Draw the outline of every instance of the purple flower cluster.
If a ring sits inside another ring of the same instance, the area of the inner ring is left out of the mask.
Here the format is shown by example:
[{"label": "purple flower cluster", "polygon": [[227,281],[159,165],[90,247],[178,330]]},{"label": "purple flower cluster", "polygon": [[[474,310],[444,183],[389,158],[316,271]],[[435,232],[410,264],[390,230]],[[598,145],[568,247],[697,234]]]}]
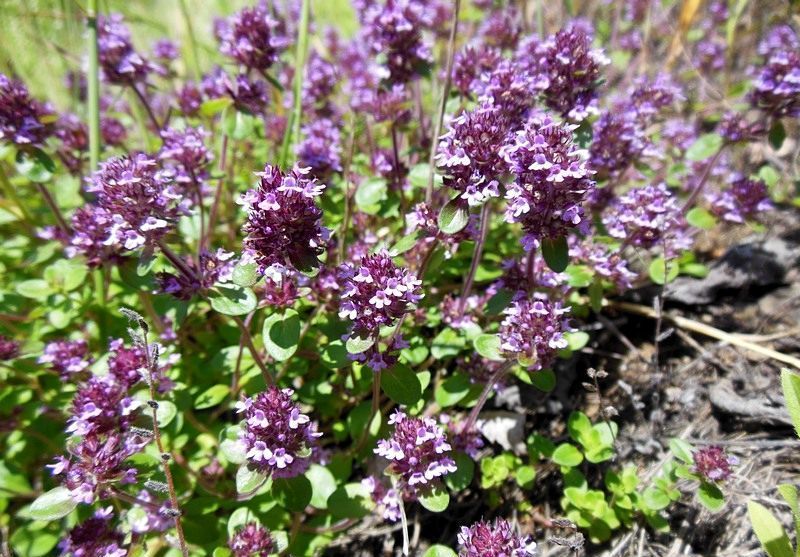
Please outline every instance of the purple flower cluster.
[{"label": "purple flower cluster", "polygon": [[565,316],[571,310],[563,307],[559,301],[550,301],[545,294],[536,293],[530,298],[522,298],[515,301],[504,311],[505,317],[500,326],[499,334],[502,350],[510,357],[514,357],[523,365],[533,370],[541,370],[551,365],[558,351],[568,346],[564,333],[572,330]]},{"label": "purple flower cluster", "polygon": [[490,104],[497,107],[502,115],[506,120],[509,129],[517,129],[524,120],[524,116],[533,106],[538,95],[547,86],[547,79],[540,74],[527,71],[523,66],[511,60],[503,59],[489,72],[483,73],[475,83],[475,91],[479,101],[485,104]]},{"label": "purple flower cluster", "polygon": [[589,165],[597,174],[597,179],[604,179],[617,176],[624,171],[636,160],[641,156],[649,144],[642,128],[630,112],[626,111],[609,110],[601,115],[593,127],[593,139],[590,149]]},{"label": "purple flower cluster", "polygon": [[185,212],[185,205],[171,183],[159,172],[156,161],[143,154],[111,158],[102,164],[100,170],[95,172],[85,190],[97,197],[93,208],[86,208],[73,217],[74,236],[71,242],[74,253],[85,253],[89,259],[101,259],[106,247],[111,247],[116,251],[133,250],[145,245],[153,245],[174,227],[179,215]]},{"label": "purple flower cluster", "polygon": [[199,293],[210,288],[219,282],[225,283],[231,280],[234,266],[233,253],[220,248],[213,253],[203,249],[199,256],[199,264],[195,264],[194,260],[188,259],[184,261],[191,272],[191,277],[183,273],[176,274],[165,272],[157,273],[156,278],[160,291],[181,300],[189,300]]},{"label": "purple flower cluster", "polygon": [[357,266],[346,262],[339,267],[339,280],[343,287],[339,309],[339,316],[353,322],[350,335],[365,338],[377,338],[381,327],[392,325],[405,314],[422,298],[420,286],[421,282],[414,274],[396,265],[387,251],[381,250],[374,254],[365,256]]},{"label": "purple flower cluster", "polygon": [[728,189],[716,192],[710,192],[707,196],[713,213],[730,222],[741,223],[756,218],[758,214],[775,208],[770,199],[766,184],[760,180],[753,180],[740,175],[734,177]]},{"label": "purple flower cluster", "polygon": [[396,409],[390,416],[388,424],[394,426],[394,430],[388,439],[379,440],[373,452],[391,462],[386,472],[397,476],[397,489],[412,496],[428,488],[441,477],[456,471],[455,463],[449,455],[451,448],[442,429],[433,419],[410,417]]},{"label": "purple flower cluster", "polygon": [[31,97],[27,88],[21,81],[11,79],[0,72],[0,140],[20,145],[42,145],[54,130],[53,122],[55,118],[52,109],[47,105],[38,101]]},{"label": "purple flower cluster", "polygon": [[303,84],[302,94],[303,108],[320,115],[331,115],[335,109],[330,103],[329,99],[333,93],[339,78],[338,72],[335,66],[314,51],[309,57],[305,70],[305,78]]},{"label": "purple flower cluster", "polygon": [[20,347],[19,342],[0,334],[0,362],[4,362],[12,360],[16,358],[20,355]]},{"label": "purple flower cluster", "polygon": [[409,0],[388,0],[384,3],[374,3],[363,16],[364,43],[370,46],[373,53],[381,56],[384,61],[385,76],[390,83],[395,84],[406,83],[422,72],[422,70],[431,60],[430,51],[424,43],[420,32],[423,12],[419,3]]},{"label": "purple flower cluster", "polygon": [[266,3],[260,3],[256,6],[244,8],[219,27],[220,52],[247,68],[260,72],[266,72],[277,60],[279,55],[289,44],[287,39],[281,35],[278,21],[271,16]]},{"label": "purple flower cluster", "polygon": [[88,347],[87,342],[83,339],[76,340],[60,340],[51,342],[46,345],[42,355],[38,359],[38,363],[49,364],[50,368],[58,373],[63,379],[86,370],[93,360],[88,354]]},{"label": "purple flower cluster", "polygon": [[626,245],[645,248],[660,246],[670,256],[692,245],[688,227],[677,199],[664,184],[635,188],[618,197],[603,217],[603,221],[610,235],[616,238],[623,239]]},{"label": "purple flower cluster", "polygon": [[238,529],[229,541],[229,547],[234,557],[268,557],[275,552],[275,547],[274,542],[268,530],[259,524],[251,522]]},{"label": "purple flower cluster", "polygon": [[772,117],[779,118],[786,116],[800,117],[800,52],[796,49],[772,50],[754,81],[749,96],[752,105],[763,110]]},{"label": "purple flower cluster", "polygon": [[112,506],[102,509],[98,509],[93,516],[72,528],[67,535],[58,545],[62,556],[81,557],[124,557],[129,553],[123,546],[125,535],[110,524],[113,516]]},{"label": "purple flower cluster", "polygon": [[180,164],[183,171],[196,179],[203,176],[207,166],[214,158],[213,154],[204,143],[211,134],[201,127],[195,128],[188,127],[182,130],[171,128],[161,131],[163,143],[158,155],[159,160],[171,161]]},{"label": "purple flower cluster", "polygon": [[483,42],[489,46],[501,49],[514,49],[517,45],[522,31],[520,23],[523,17],[515,8],[510,7],[506,9],[493,10],[481,23],[478,30],[478,35]]},{"label": "purple flower cluster", "polygon": [[323,253],[328,231],[321,224],[322,212],[315,202],[325,187],[310,176],[308,169],[298,167],[285,174],[277,167],[267,164],[263,172],[257,174],[260,178],[258,188],[250,190],[241,198],[247,212],[247,221],[242,229],[246,235],[243,244],[246,256],[257,262],[262,273],[266,273],[273,266],[277,268],[292,267],[301,270],[319,266],[318,256]]},{"label": "purple flower cluster", "polygon": [[473,110],[465,112],[453,119],[446,134],[442,136],[435,159],[437,164],[446,173],[442,183],[460,193],[460,198],[466,200],[470,206],[482,205],[490,198],[499,196],[499,180],[507,170],[507,165],[500,152],[508,134],[509,126],[500,109],[492,105],[482,105]]},{"label": "purple flower cluster", "polygon": [[259,394],[253,398],[245,398],[236,405],[237,413],[243,413],[244,419],[240,440],[244,443],[248,462],[253,469],[276,478],[290,478],[303,474],[311,462],[310,457],[320,435],[315,429],[308,416],[302,413],[297,405],[292,400],[293,391],[272,386],[266,391]]},{"label": "purple flower cluster", "polygon": [[588,238],[581,241],[575,241],[570,244],[569,256],[577,263],[583,263],[593,270],[597,276],[612,282],[619,293],[632,287],[632,281],[636,278],[637,274],[629,269],[628,262],[622,255],[620,251],[614,250],[606,244],[592,241]]},{"label": "purple flower cluster", "polygon": [[733,473],[731,467],[737,465],[739,460],[735,457],[727,455],[722,447],[716,446],[708,446],[692,452],[693,461],[692,472],[699,475],[705,480],[711,482],[719,482],[727,480]]},{"label": "purple flower cluster", "polygon": [[55,136],[59,139],[61,143],[58,149],[58,154],[67,169],[74,175],[82,175],[83,154],[88,150],[88,128],[75,114],[63,114],[56,123],[55,132]]},{"label": "purple flower cluster", "polygon": [[392,522],[397,522],[402,516],[400,495],[396,489],[387,486],[378,479],[373,476],[369,476],[361,481],[361,485],[368,490],[374,503],[375,503],[385,520]]},{"label": "purple flower cluster", "polygon": [[601,79],[600,68],[609,62],[602,51],[592,48],[592,33],[586,24],[575,23],[560,31],[536,48],[537,71],[548,81],[544,93],[545,102],[548,107],[570,120],[580,121],[597,112],[597,89]]},{"label": "purple flower cluster", "polygon": [[121,14],[109,14],[111,15],[98,17],[97,29],[98,37],[98,56],[105,80],[111,84],[124,85],[133,85],[139,83],[144,83],[151,72],[161,70],[156,66],[137,53],[132,44],[130,32]]},{"label": "purple flower cluster", "polygon": [[328,180],[333,173],[342,171],[340,156],[341,149],[339,128],[330,120],[325,118],[321,118],[311,122],[303,127],[302,132],[305,139],[296,146],[296,152],[299,166],[310,168],[312,174],[319,180]]},{"label": "purple flower cluster", "polygon": [[733,143],[755,141],[761,139],[766,133],[766,129],[762,121],[749,122],[742,113],[734,112],[726,112],[722,117],[718,126],[718,132],[728,142]]},{"label": "purple flower cluster", "polygon": [[454,86],[462,96],[469,97],[476,88],[478,79],[485,73],[491,72],[500,62],[502,58],[500,51],[482,43],[474,46],[468,45],[456,54],[454,61],[452,81]]},{"label": "purple flower cluster", "polygon": [[572,139],[573,126],[556,122],[546,115],[536,114],[530,118],[524,129],[516,133],[513,142],[503,148],[502,152],[514,175],[514,180],[509,186],[505,197],[509,200],[506,212],[506,221],[521,223],[525,234],[522,241],[527,251],[538,245],[539,240],[563,236],[574,229],[585,231],[588,225],[582,204],[588,192],[595,186],[590,177],[592,172],[586,164],[587,153],[576,146]]},{"label": "purple flower cluster", "polygon": [[536,545],[529,536],[521,536],[515,533],[509,523],[503,519],[497,519],[492,523],[485,521],[480,521],[469,527],[463,526],[457,537],[460,545],[459,557],[532,557],[536,555]]}]

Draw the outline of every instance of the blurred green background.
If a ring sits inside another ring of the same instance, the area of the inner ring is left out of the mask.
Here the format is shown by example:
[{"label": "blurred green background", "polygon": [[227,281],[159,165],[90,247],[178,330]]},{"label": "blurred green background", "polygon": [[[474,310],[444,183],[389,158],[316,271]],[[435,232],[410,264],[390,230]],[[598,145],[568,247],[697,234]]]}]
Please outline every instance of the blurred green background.
[{"label": "blurred green background", "polygon": [[[83,66],[86,49],[84,28],[85,0],[0,0],[0,71],[23,79],[35,95],[50,100],[59,108],[66,108],[69,102],[68,91],[62,85],[67,70]],[[190,25],[197,44],[199,66],[204,72],[220,59],[212,32],[212,23],[215,17],[226,16],[246,5],[254,5],[256,0],[99,0],[101,13],[118,12],[125,16],[133,35],[133,42],[139,52],[147,54],[156,39],[166,37],[179,42],[183,56],[175,63],[180,75],[193,76],[193,68],[185,66],[192,61]],[[345,36],[351,36],[357,27],[355,14],[348,0],[312,0],[312,9],[318,32],[328,26],[334,26]],[[274,0],[277,5],[298,0]]]}]

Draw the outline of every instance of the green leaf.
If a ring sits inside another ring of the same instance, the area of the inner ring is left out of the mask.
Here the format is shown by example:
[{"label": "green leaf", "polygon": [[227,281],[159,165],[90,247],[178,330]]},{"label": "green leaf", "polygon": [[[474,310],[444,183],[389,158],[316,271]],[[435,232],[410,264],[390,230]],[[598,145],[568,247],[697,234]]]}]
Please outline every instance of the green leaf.
[{"label": "green leaf", "polygon": [[87,267],[79,261],[62,259],[45,269],[43,275],[47,282],[55,288],[64,292],[69,292],[74,290],[84,284],[88,273]]},{"label": "green leaf", "polygon": [[244,264],[240,263],[234,267],[232,274],[232,280],[237,286],[246,287],[251,287],[258,281],[258,268],[256,263],[248,263]]},{"label": "green leaf", "polygon": [[782,484],[778,486],[778,491],[789,506],[795,522],[795,533],[800,535],[800,502],[798,499],[798,492],[796,486],[789,484]]},{"label": "green leaf", "polygon": [[717,222],[716,217],[704,208],[698,207],[693,207],[686,215],[686,219],[689,224],[697,228],[705,230],[711,230],[716,226]]},{"label": "green leaf", "polygon": [[501,314],[508,306],[513,298],[514,293],[511,289],[502,288],[487,301],[486,306],[486,314],[492,316]]},{"label": "green leaf", "polygon": [[326,345],[321,354],[321,362],[331,369],[338,369],[348,364],[350,361],[347,356],[347,350],[344,344],[341,340],[336,340]]},{"label": "green leaf", "polygon": [[449,493],[440,486],[436,486],[428,492],[419,496],[419,500],[423,507],[430,511],[435,513],[442,512],[447,509],[450,499]]},{"label": "green leaf", "polygon": [[447,234],[456,234],[465,228],[469,221],[469,209],[466,201],[458,197],[456,197],[443,206],[438,216],[438,225],[441,231]]},{"label": "green leaf", "polygon": [[556,374],[550,369],[542,369],[544,370],[535,371],[530,374],[530,384],[539,390],[548,393],[553,391],[557,382]]},{"label": "green leaf", "polygon": [[577,466],[583,462],[584,456],[575,446],[567,443],[563,443],[556,448],[552,455],[552,459],[557,465],[568,467],[573,467]]},{"label": "green leaf", "polygon": [[431,347],[431,354],[438,360],[459,354],[466,344],[466,340],[453,329],[448,327],[444,329],[433,339]]},{"label": "green leaf", "polygon": [[545,261],[550,269],[559,273],[564,271],[567,267],[569,262],[569,258],[567,240],[564,235],[554,239],[548,238],[543,239],[541,244],[542,252]]},{"label": "green leaf", "polygon": [[584,446],[590,443],[590,438],[592,435],[593,430],[591,422],[587,415],[579,411],[573,411],[569,416],[567,425],[569,434],[572,439]]},{"label": "green leaf", "polygon": [[584,265],[579,265],[571,264],[566,267],[565,272],[568,276],[568,286],[575,288],[580,288],[587,287],[593,282],[594,276],[594,272],[591,267]]},{"label": "green leaf", "polygon": [[697,494],[698,500],[708,509],[715,512],[721,509],[725,503],[723,493],[717,485],[709,482],[702,482],[699,487]]},{"label": "green leaf", "polygon": [[652,486],[646,489],[643,494],[643,501],[647,508],[653,511],[658,511],[668,507],[671,501],[668,494],[658,487]]},{"label": "green leaf", "polygon": [[794,557],[794,553],[789,539],[782,525],[766,507],[754,501],[749,501],[747,506],[750,519],[755,533],[763,548],[769,557]]},{"label": "green leaf", "polygon": [[251,289],[237,286],[228,285],[226,286],[217,286],[214,292],[213,290],[209,297],[212,308],[216,311],[223,314],[234,316],[245,315],[256,309],[257,303],[257,299],[254,293]]},{"label": "green leaf", "polygon": [[253,522],[260,525],[261,523],[257,515],[252,510],[247,507],[242,506],[235,509],[230,515],[228,519],[227,526],[228,537],[232,537],[240,527],[242,527],[249,523]]},{"label": "green leaf", "polygon": [[295,512],[301,512],[308,506],[311,500],[313,491],[309,479],[305,476],[297,476],[292,478],[287,478],[275,479],[273,482],[273,490],[278,500],[285,509]]},{"label": "green leaf", "polygon": [[222,384],[218,384],[209,388],[198,396],[195,400],[194,408],[200,410],[209,408],[218,405],[227,397],[230,392],[230,386]]},{"label": "green leaf", "polygon": [[348,353],[355,354],[362,353],[369,349],[374,343],[374,338],[369,338],[365,339],[360,337],[352,336],[346,340],[345,346]]},{"label": "green leaf", "polygon": [[67,515],[75,509],[77,505],[77,501],[72,497],[69,490],[65,487],[59,486],[39,496],[31,505],[28,514],[33,520],[50,521],[59,519]]},{"label": "green leaf", "polygon": [[36,524],[31,524],[15,529],[8,540],[12,550],[12,555],[17,555],[27,557],[43,557],[51,552],[58,542],[60,538],[51,531],[42,529]]},{"label": "green leaf", "polygon": [[412,406],[418,402],[422,396],[422,388],[419,379],[414,371],[406,365],[401,363],[398,363],[388,369],[383,371],[381,375],[381,388],[392,401],[408,406]]},{"label": "green leaf", "polygon": [[0,461],[0,491],[7,492],[13,494],[18,494],[23,495],[32,493],[32,489],[27,479],[23,474],[12,472],[4,462]]},{"label": "green leaf", "polygon": [[467,488],[471,483],[474,477],[475,463],[473,459],[468,455],[462,452],[455,452],[452,456],[457,468],[456,471],[446,475],[444,478],[446,484],[452,491],[457,492]]},{"label": "green leaf", "polygon": [[494,361],[505,361],[501,354],[501,344],[500,337],[495,334],[481,334],[474,339],[473,344],[476,352],[485,358]]},{"label": "green leaf", "polygon": [[289,308],[282,313],[278,312],[271,314],[265,321],[263,327],[263,342],[268,353],[277,361],[282,362],[287,360],[293,356],[297,349],[300,335],[301,327],[299,315],[295,310]]},{"label": "green leaf", "polygon": [[229,106],[233,104],[233,100],[229,97],[222,97],[214,99],[210,99],[202,103],[200,107],[200,113],[206,117],[211,117],[217,115]]},{"label": "green leaf", "polygon": [[595,313],[600,312],[602,308],[604,296],[604,291],[602,282],[598,276],[588,288],[588,292],[590,300],[590,306]]},{"label": "green leaf", "polygon": [[31,148],[25,151],[18,151],[16,157],[16,169],[17,173],[25,177],[32,182],[39,183],[47,182],[51,180],[56,169],[54,161],[43,151],[37,148]]},{"label": "green leaf", "polygon": [[648,269],[650,278],[655,284],[663,285],[673,280],[678,276],[679,270],[679,264],[675,261],[665,261],[663,257],[659,256],[651,262]]},{"label": "green leaf", "polygon": [[786,405],[794,426],[796,434],[800,437],[800,376],[786,369],[781,369],[781,381],[782,389]]},{"label": "green leaf", "polygon": [[515,478],[519,486],[525,489],[532,489],[536,474],[536,469],[528,465],[523,465],[516,469],[515,474]]},{"label": "green leaf", "polygon": [[395,257],[408,251],[414,247],[417,243],[422,234],[421,230],[417,230],[403,237],[399,240],[390,248],[389,252],[392,257]]},{"label": "green leaf", "polygon": [[256,120],[252,115],[236,110],[226,110],[223,119],[223,131],[233,139],[238,140],[248,139],[254,133]]},{"label": "green leaf", "polygon": [[563,334],[568,343],[568,349],[572,351],[576,351],[580,350],[585,347],[590,339],[589,334],[584,331],[571,331]]},{"label": "green leaf", "polygon": [[370,178],[361,183],[357,189],[354,196],[356,206],[362,211],[368,214],[376,214],[381,202],[387,199],[388,189],[387,181],[382,178]]},{"label": "green leaf", "polygon": [[686,151],[686,159],[690,161],[700,161],[709,158],[720,150],[724,143],[723,139],[719,134],[713,133],[708,133],[701,136],[696,140],[692,144]]},{"label": "green leaf", "polygon": [[30,279],[17,283],[16,288],[17,293],[25,297],[44,302],[49,295],[53,293],[53,290],[50,284],[46,281],[42,279]]},{"label": "green leaf", "polygon": [[374,506],[368,491],[361,483],[356,482],[346,484],[337,488],[328,498],[327,505],[330,513],[337,518],[349,518],[358,519],[364,517],[371,511]]},{"label": "green leaf", "polygon": [[434,393],[434,397],[439,406],[444,407],[454,406],[466,397],[470,390],[471,383],[468,377],[462,373],[455,373],[436,386]]},{"label": "green leaf", "polygon": [[691,465],[694,461],[692,454],[693,447],[687,442],[678,438],[674,438],[669,441],[670,451],[679,459],[685,463]]},{"label": "green leaf", "polygon": [[786,137],[786,131],[780,119],[776,119],[769,131],[768,140],[773,149],[780,150]]},{"label": "green leaf", "polygon": [[313,463],[305,473],[312,486],[312,494],[310,504],[317,509],[328,509],[328,499],[337,487],[335,478],[328,468]]},{"label": "green leaf", "polygon": [[247,464],[241,464],[237,470],[236,477],[236,485],[237,493],[242,494],[240,495],[252,494],[262,486],[266,482],[267,478],[265,475],[255,470],[251,470]]},{"label": "green leaf", "polygon": [[457,554],[450,548],[440,544],[436,544],[428,548],[428,549],[423,555],[423,557],[457,557]]},{"label": "green leaf", "polygon": [[170,424],[177,414],[177,407],[173,402],[166,400],[158,401],[158,406],[156,413],[159,427],[164,428]]}]

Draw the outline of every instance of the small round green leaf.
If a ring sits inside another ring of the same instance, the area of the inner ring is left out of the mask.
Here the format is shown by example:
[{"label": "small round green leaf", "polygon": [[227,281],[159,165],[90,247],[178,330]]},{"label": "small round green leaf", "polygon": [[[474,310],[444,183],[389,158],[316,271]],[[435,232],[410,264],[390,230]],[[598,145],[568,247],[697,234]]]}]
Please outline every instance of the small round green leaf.
[{"label": "small round green leaf", "polygon": [[219,384],[211,387],[202,393],[196,398],[194,408],[200,410],[209,408],[218,405],[227,397],[230,392],[230,387],[227,385]]},{"label": "small round green leaf", "polygon": [[328,499],[337,487],[335,478],[328,468],[322,466],[317,464],[312,464],[305,474],[312,486],[312,494],[310,504],[317,509],[328,509]]},{"label": "small round green leaf", "polygon": [[558,273],[563,272],[567,267],[569,262],[569,258],[567,241],[565,236],[561,236],[553,239],[547,238],[542,240],[541,246],[544,259],[550,269]]},{"label": "small round green leaf", "polygon": [[436,544],[428,548],[428,550],[424,553],[423,557],[457,557],[457,554],[450,548],[443,545]]},{"label": "small round green leaf", "polygon": [[474,478],[475,462],[470,456],[462,452],[456,452],[452,455],[457,467],[456,471],[446,475],[444,478],[446,484],[452,491],[457,492],[462,490],[469,486]]},{"label": "small round green leaf", "polygon": [[256,263],[248,263],[244,264],[240,263],[233,268],[232,279],[235,284],[242,287],[251,287],[258,281],[258,272]]},{"label": "small round green leaf", "polygon": [[456,234],[465,228],[469,221],[469,210],[468,205],[465,200],[461,199],[460,197],[456,197],[443,206],[438,216],[438,225],[441,231],[447,234]]},{"label": "small round green leaf", "polygon": [[273,491],[281,505],[288,510],[295,512],[303,511],[311,501],[313,491],[310,480],[305,476],[298,476],[291,478],[282,478],[273,480]]},{"label": "small round green leaf", "polygon": [[251,470],[246,464],[242,464],[237,470],[236,477],[236,485],[237,493],[242,494],[251,494],[257,490],[266,482],[267,478],[265,475],[255,470]]},{"label": "small round green leaf", "polygon": [[450,497],[448,492],[440,486],[435,487],[427,493],[420,495],[419,500],[423,507],[432,512],[443,512],[449,505]]},{"label": "small round green leaf", "polygon": [[77,505],[77,501],[72,497],[69,490],[65,487],[59,486],[47,492],[40,496],[31,504],[28,515],[35,520],[50,521],[59,519],[67,515],[75,509]]},{"label": "small round green leaf", "polygon": [[381,373],[381,387],[388,397],[396,403],[408,406],[412,406],[418,402],[422,396],[422,388],[418,377],[409,367],[401,363],[399,363]]},{"label": "small round green leaf", "polygon": [[356,354],[364,352],[370,348],[374,343],[374,338],[363,338],[355,336],[351,336],[351,337],[347,339],[345,345],[347,352],[352,354]]},{"label": "small round green leaf", "polygon": [[700,503],[704,505],[708,509],[713,512],[721,510],[725,503],[723,493],[717,485],[709,482],[702,482],[697,492],[697,497]]},{"label": "small round green leaf", "polygon": [[558,446],[552,454],[552,459],[557,465],[568,467],[574,467],[579,465],[584,459],[583,455],[575,446],[565,443]]},{"label": "small round green leaf", "polygon": [[474,339],[473,344],[477,353],[488,359],[494,361],[503,361],[504,359],[501,353],[501,344],[500,337],[495,334],[481,334]]},{"label": "small round green leaf", "polygon": [[699,207],[695,207],[687,212],[686,219],[689,224],[697,228],[705,230],[712,230],[717,223],[716,218],[706,209]]},{"label": "small round green leaf", "polygon": [[216,287],[215,291],[212,291],[209,297],[212,308],[216,311],[223,314],[233,316],[244,315],[256,309],[257,303],[257,299],[254,293],[251,289],[232,285],[221,285]]},{"label": "small round green leaf", "polygon": [[649,264],[649,276],[654,283],[661,285],[668,283],[675,279],[678,275],[679,271],[679,266],[677,262],[673,261],[665,261],[663,257],[657,257]]},{"label": "small round green leaf", "polygon": [[299,340],[301,327],[299,316],[295,310],[291,309],[287,309],[282,313],[274,313],[265,320],[263,328],[263,342],[268,353],[277,361],[286,361],[296,352]]},{"label": "small round green leaf", "polygon": [[690,161],[700,161],[710,157],[719,151],[723,144],[723,139],[719,134],[713,133],[709,133],[701,136],[686,150],[686,159]]}]

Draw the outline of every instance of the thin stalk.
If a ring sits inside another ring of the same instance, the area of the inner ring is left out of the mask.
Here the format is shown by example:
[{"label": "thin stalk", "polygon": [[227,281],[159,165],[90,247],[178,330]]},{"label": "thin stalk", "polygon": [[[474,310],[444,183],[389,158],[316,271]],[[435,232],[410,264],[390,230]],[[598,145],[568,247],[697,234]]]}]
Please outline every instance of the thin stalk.
[{"label": "thin stalk", "polygon": [[686,214],[692,207],[697,198],[698,197],[711,174],[711,172],[721,156],[725,148],[724,144],[715,154],[704,170],[704,172],[697,184],[687,199],[682,209],[683,214]]},{"label": "thin stalk", "polygon": [[289,152],[292,142],[299,140],[302,115],[302,88],[304,77],[305,61],[308,44],[308,31],[310,15],[310,0],[303,0],[300,18],[295,59],[295,70],[293,94],[294,107],[284,136],[280,161],[282,167],[286,167],[289,157]]},{"label": "thin stalk", "polygon": [[181,0],[179,4],[183,16],[187,34],[189,38],[189,57],[195,80],[200,80],[202,73],[199,60],[199,56],[196,37],[187,3],[187,0]]},{"label": "thin stalk", "polygon": [[461,0],[455,0],[448,43],[448,48],[445,73],[445,80],[443,85],[441,98],[436,119],[434,121],[433,135],[431,137],[431,146],[429,158],[429,175],[426,193],[426,203],[431,204],[433,200],[434,170],[435,159],[439,137],[441,133],[445,111],[452,81],[452,72],[455,49],[455,42],[458,30],[460,7]]},{"label": "thin stalk", "polygon": [[88,46],[87,98],[87,114],[89,138],[90,174],[98,169],[101,144],[99,98],[99,69],[97,35],[97,8],[98,0],[89,0],[87,10]]},{"label": "thin stalk", "polygon": [[238,316],[233,316],[233,318],[241,332],[244,342],[256,363],[259,367],[266,384],[270,385],[274,384],[274,380],[269,370],[260,355],[254,344],[253,339],[248,327],[244,323]]},{"label": "thin stalk", "polygon": [[475,275],[481,258],[489,228],[490,219],[490,201],[486,201],[481,210],[481,226],[478,239],[475,245],[473,255],[469,272],[466,278],[459,303],[458,315],[462,316],[466,307],[466,301],[471,291],[473,284]]},{"label": "thin stalk", "polygon": [[378,414],[380,407],[380,399],[381,393],[380,389],[381,377],[381,370],[373,372],[372,397],[370,414],[365,428],[353,453],[357,453],[364,445],[369,435],[374,418]]},{"label": "thin stalk", "polygon": [[208,226],[206,230],[206,234],[201,238],[201,249],[211,245],[212,237],[218,214],[220,201],[224,183],[225,173],[225,168],[227,155],[228,135],[224,133],[222,141],[220,161],[219,165],[220,177],[210,212],[208,222]]},{"label": "thin stalk", "polygon": [[149,102],[142,91],[134,84],[131,84],[131,89],[132,89],[144,108],[150,120],[156,131],[160,131],[162,127],[155,115]]},{"label": "thin stalk", "polygon": [[465,433],[471,431],[477,420],[478,416],[486,402],[493,387],[513,365],[514,361],[507,361],[496,371],[494,373],[486,383],[476,404],[472,409],[461,431]]},{"label": "thin stalk", "polygon": [[405,214],[406,206],[406,200],[402,182],[399,178],[400,174],[399,143],[396,127],[396,123],[393,121],[390,126],[393,155],[393,164],[394,178],[398,181],[397,185],[400,198],[400,211],[401,215]]},{"label": "thin stalk", "polygon": [[169,464],[171,457],[171,453],[166,452],[161,436],[157,413],[158,405],[156,399],[156,384],[155,367],[157,363],[156,358],[151,358],[150,349],[146,334],[146,329],[143,329],[142,333],[147,364],[149,393],[150,399],[147,403],[151,410],[154,437],[159,454],[163,472],[167,481],[170,502],[174,515],[175,527],[181,551],[184,557],[190,557],[181,522],[181,513],[173,478]]},{"label": "thin stalk", "polygon": [[1,163],[0,165],[0,188],[5,196],[15,204],[19,210],[22,217],[22,221],[29,234],[35,235],[35,231],[33,225],[33,220],[32,216],[20,199],[16,192],[15,188],[10,182]]},{"label": "thin stalk", "polygon": [[183,274],[189,279],[195,281],[199,281],[199,278],[192,268],[191,269],[185,261],[171,250],[163,241],[158,241],[158,245],[167,259]]},{"label": "thin stalk", "polygon": [[42,196],[46,204],[52,213],[57,222],[57,225],[65,235],[70,236],[71,228],[66,222],[60,209],[47,188],[43,184],[36,182],[35,186]]},{"label": "thin stalk", "polygon": [[352,209],[352,201],[350,174],[350,166],[352,161],[355,138],[355,123],[353,122],[350,133],[348,153],[348,159],[343,171],[344,185],[344,203],[345,201],[344,214],[338,236],[339,245],[338,246],[338,262],[343,262],[345,258],[346,248],[346,237],[350,222]]}]

